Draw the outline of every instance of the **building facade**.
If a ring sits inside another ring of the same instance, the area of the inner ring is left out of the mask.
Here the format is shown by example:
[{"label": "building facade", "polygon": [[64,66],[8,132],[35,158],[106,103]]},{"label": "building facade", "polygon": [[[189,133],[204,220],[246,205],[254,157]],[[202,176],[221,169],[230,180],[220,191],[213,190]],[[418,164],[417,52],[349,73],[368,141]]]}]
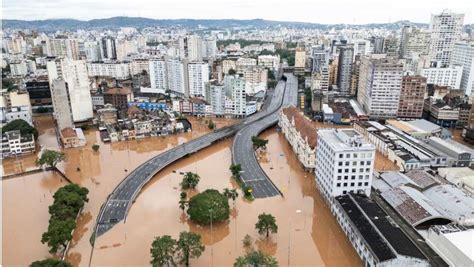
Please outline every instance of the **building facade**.
[{"label": "building facade", "polygon": [[317,139],[316,164],[315,171],[317,185],[322,194],[328,202],[333,203],[333,198],[351,192],[364,194],[368,196],[370,195],[375,156],[375,146],[366,141],[353,129],[322,129],[317,131],[318,138]]},{"label": "building facade", "polygon": [[398,111],[398,117],[405,118],[421,118],[423,111],[424,98],[427,86],[426,78],[421,76],[404,76],[402,81]]},{"label": "building facade", "polygon": [[357,99],[360,104],[370,118],[375,119],[381,119],[394,118],[398,115],[398,110],[403,72],[403,65],[399,60],[382,58],[374,58],[364,57],[361,61],[359,76]]}]

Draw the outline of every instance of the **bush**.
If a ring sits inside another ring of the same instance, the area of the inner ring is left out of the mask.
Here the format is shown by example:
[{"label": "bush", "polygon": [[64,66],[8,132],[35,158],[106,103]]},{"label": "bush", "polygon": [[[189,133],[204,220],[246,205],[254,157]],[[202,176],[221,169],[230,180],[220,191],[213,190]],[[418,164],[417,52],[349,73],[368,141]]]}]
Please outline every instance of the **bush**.
[{"label": "bush", "polygon": [[31,264],[30,267],[72,267],[72,265],[64,261],[50,258],[51,259],[48,259],[40,261],[36,261]]},{"label": "bush", "polygon": [[100,146],[98,144],[94,144],[93,146],[92,144],[92,149],[96,152],[99,150]]},{"label": "bush", "polygon": [[212,219],[213,223],[225,221],[229,219],[230,210],[229,209],[228,199],[222,194],[218,191],[213,189],[209,189],[191,198],[189,202],[189,206],[187,212],[191,220],[197,223],[206,225],[210,224],[211,220],[211,212],[212,214]]}]

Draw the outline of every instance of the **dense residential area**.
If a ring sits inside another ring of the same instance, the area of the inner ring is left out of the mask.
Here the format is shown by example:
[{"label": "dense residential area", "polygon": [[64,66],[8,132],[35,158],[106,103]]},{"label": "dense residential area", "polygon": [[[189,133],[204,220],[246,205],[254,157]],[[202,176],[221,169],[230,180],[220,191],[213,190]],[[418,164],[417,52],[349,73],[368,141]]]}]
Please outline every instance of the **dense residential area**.
[{"label": "dense residential area", "polygon": [[470,14],[444,9],[423,23],[405,21],[368,25],[299,23],[258,20],[160,20],[123,17],[104,19],[98,27],[94,21],[54,20],[37,21],[7,20],[2,32],[2,93],[0,101],[3,208],[3,266],[215,266],[474,266],[474,28]]}]

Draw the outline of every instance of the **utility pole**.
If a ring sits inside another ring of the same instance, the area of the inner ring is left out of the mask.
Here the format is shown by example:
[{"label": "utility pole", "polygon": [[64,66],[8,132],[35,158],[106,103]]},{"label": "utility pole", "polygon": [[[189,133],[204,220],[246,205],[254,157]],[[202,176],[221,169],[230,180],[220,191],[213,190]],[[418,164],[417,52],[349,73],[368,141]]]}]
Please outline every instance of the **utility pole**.
[{"label": "utility pole", "polygon": [[213,211],[214,210],[210,209],[211,231],[211,266],[213,266],[213,219],[212,215]]},{"label": "utility pole", "polygon": [[290,217],[289,224],[289,236],[288,251],[288,267],[290,266],[290,255],[291,239],[291,219]]}]

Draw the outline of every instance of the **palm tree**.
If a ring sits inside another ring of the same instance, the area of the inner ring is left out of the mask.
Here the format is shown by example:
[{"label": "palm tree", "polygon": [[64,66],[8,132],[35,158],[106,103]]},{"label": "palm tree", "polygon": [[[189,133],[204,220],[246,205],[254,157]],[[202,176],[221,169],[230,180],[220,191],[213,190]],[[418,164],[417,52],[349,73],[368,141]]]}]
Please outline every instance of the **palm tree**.
[{"label": "palm tree", "polygon": [[270,232],[275,233],[277,232],[278,228],[274,215],[263,213],[258,216],[258,221],[254,227],[258,230],[259,234],[263,234],[266,233],[267,238],[268,237]]}]

